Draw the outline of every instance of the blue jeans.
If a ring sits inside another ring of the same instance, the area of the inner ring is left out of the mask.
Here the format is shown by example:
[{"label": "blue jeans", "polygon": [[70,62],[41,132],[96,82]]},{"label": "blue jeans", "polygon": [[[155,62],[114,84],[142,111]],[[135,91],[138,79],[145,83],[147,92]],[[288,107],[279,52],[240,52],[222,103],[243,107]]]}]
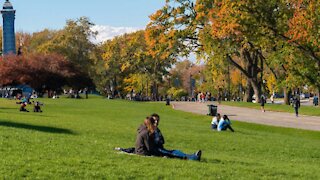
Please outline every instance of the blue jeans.
[{"label": "blue jeans", "polygon": [[297,117],[298,115],[298,111],[299,107],[294,107],[296,115]]},{"label": "blue jeans", "polygon": [[198,160],[198,157],[194,154],[186,154],[179,150],[168,150],[159,148],[158,150],[161,154],[163,156],[167,156],[173,158],[187,159],[190,160]]},{"label": "blue jeans", "polygon": [[211,124],[212,129],[218,130],[217,129],[217,125],[215,124]]}]

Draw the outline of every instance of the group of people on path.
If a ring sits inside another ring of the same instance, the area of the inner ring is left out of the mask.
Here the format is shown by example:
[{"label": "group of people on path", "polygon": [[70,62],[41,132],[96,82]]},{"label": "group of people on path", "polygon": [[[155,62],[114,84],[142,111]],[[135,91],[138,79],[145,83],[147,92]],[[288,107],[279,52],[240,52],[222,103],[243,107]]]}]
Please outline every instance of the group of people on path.
[{"label": "group of people on path", "polygon": [[164,145],[165,141],[163,136],[159,128],[160,116],[157,114],[152,114],[152,115],[146,118],[142,124],[138,127],[136,140],[135,147],[129,148],[121,148],[119,147],[115,148],[115,150],[127,153],[133,153],[139,155],[164,157],[175,158],[200,161],[201,157],[202,151],[200,150],[192,154],[187,154],[179,150],[168,150],[164,148]]},{"label": "group of people on path", "polygon": [[230,129],[233,133],[234,131],[234,130],[231,126],[231,122],[227,115],[223,115],[223,118],[218,112],[217,115],[212,118],[211,127],[213,130],[222,131],[227,131],[225,130]]},{"label": "group of people on path", "polygon": [[209,92],[199,92],[196,96],[198,102],[203,103],[209,101],[211,101],[211,93]]}]

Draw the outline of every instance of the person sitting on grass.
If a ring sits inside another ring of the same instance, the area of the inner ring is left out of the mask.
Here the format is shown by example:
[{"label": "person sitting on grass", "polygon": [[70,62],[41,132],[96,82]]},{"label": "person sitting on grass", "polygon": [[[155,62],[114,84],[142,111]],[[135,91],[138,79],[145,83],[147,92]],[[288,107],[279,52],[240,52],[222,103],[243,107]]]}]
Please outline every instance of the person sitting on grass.
[{"label": "person sitting on grass", "polygon": [[27,106],[27,102],[23,102],[25,103],[21,103],[20,110],[20,112],[29,112],[25,107]]},{"label": "person sitting on grass", "polygon": [[218,125],[221,118],[221,116],[218,112],[217,115],[212,118],[211,127],[213,130],[217,130]]},{"label": "person sitting on grass", "polygon": [[[154,131],[152,142],[153,147],[152,150],[151,155],[163,157],[178,158],[182,159],[195,160],[199,160],[200,162],[201,156],[201,150],[200,150],[193,154],[186,154],[181,151],[177,150],[169,150],[165,149],[163,145],[164,145],[165,141],[163,136],[159,128],[158,127],[160,121],[160,117],[159,115],[154,113],[154,114],[151,115],[155,122],[154,123],[155,130]],[[135,152],[135,148],[129,148],[125,149],[121,148],[115,148],[115,150],[117,150],[128,153],[132,153]]]},{"label": "person sitting on grass", "polygon": [[[151,141],[149,135],[145,132],[149,130],[148,129],[147,127],[149,126],[150,132],[154,125],[155,121],[153,117],[147,117],[144,121],[144,123],[139,126],[137,130],[138,134],[137,133],[136,144],[136,146],[138,141],[139,141],[147,148],[141,148],[144,149],[149,149],[146,147],[150,147],[149,144],[153,144],[154,140]],[[115,150],[121,151],[127,153],[136,153],[136,149],[137,147],[124,148],[116,147]],[[151,128],[150,126],[150,122],[151,122],[153,126]],[[144,139],[148,139],[148,141],[144,142]],[[147,154],[146,152],[145,154]],[[153,136],[153,133],[152,134]]]},{"label": "person sitting on grass", "polygon": [[172,158],[176,158],[192,160],[199,160],[200,162],[201,156],[201,150],[200,150],[193,154],[187,154],[179,150],[169,150],[165,149],[163,145],[165,144],[164,138],[159,128],[160,117],[159,115],[154,113],[152,116],[155,120],[155,128],[156,126],[155,135],[155,142],[156,154],[154,155],[160,156],[164,156]]},{"label": "person sitting on grass", "polygon": [[138,131],[135,145],[135,149],[134,154],[149,156],[154,154],[155,150],[154,141],[154,136],[155,128],[156,128],[154,125],[155,121],[153,117],[148,117],[143,121],[145,122],[141,125],[140,126],[137,131]]},{"label": "person sitting on grass", "polygon": [[220,121],[218,125],[218,131],[224,131],[228,129],[229,129],[233,132],[234,132],[233,128],[231,126],[231,122],[229,118],[228,119],[227,115],[224,115],[222,119]]},{"label": "person sitting on grass", "polygon": [[35,102],[34,103],[34,112],[42,112],[40,105],[43,105],[39,102],[37,101]]}]

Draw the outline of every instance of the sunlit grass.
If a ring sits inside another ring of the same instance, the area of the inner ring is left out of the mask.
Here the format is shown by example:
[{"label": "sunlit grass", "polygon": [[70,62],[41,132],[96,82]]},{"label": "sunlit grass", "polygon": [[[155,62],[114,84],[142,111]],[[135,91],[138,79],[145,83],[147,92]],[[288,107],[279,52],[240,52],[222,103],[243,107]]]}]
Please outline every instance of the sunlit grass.
[{"label": "sunlit grass", "polygon": [[[226,132],[215,132],[210,130],[210,117],[175,111],[161,103],[144,103],[115,100],[107,100],[97,96],[86,99],[39,99],[44,102],[43,113],[20,113],[15,101],[0,99],[0,179],[104,179],[114,179],[118,178],[133,179],[179,179],[183,178],[194,179],[320,179],[319,165],[320,159],[320,132],[281,128],[237,122],[232,122],[236,133]],[[165,147],[169,149],[179,149],[187,153],[192,153],[199,149],[203,150],[203,156],[201,162],[151,157],[132,156],[118,153],[112,149],[117,146],[124,147],[130,147],[134,145],[136,129],[146,116],[154,112],[160,114],[161,118],[160,127],[165,137],[166,142]]]}]

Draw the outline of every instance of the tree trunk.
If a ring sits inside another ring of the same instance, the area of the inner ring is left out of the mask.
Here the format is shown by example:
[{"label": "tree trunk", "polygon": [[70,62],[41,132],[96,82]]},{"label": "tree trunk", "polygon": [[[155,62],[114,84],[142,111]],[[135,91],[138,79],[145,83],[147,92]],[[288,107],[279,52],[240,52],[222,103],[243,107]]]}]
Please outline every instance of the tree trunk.
[{"label": "tree trunk", "polygon": [[111,83],[112,85],[111,92],[112,90],[112,97],[114,98],[118,95],[117,82],[117,78],[115,75]]},{"label": "tree trunk", "polygon": [[290,105],[290,98],[291,90],[287,90],[289,89],[286,87],[283,88],[284,96],[284,102],[286,105]]},{"label": "tree trunk", "polygon": [[152,90],[152,97],[153,101],[158,101],[158,91],[157,82],[155,81],[153,81]]},{"label": "tree trunk", "polygon": [[251,81],[247,81],[247,85],[245,91],[245,95],[243,101],[248,102],[252,102],[252,97],[254,93],[252,86],[250,82]]},{"label": "tree trunk", "polygon": [[250,79],[251,83],[254,93],[255,97],[255,101],[256,103],[260,103],[261,101],[261,95],[262,93],[260,84],[255,80],[251,80]]},{"label": "tree trunk", "polygon": [[[258,75],[262,70],[258,67],[259,63],[259,57],[262,62],[261,56],[259,51],[255,49],[250,50],[246,48],[243,48],[241,54],[241,60],[244,62],[245,66],[244,68],[238,63],[232,59],[228,54],[227,59],[227,60],[244,74],[247,78],[247,85],[246,94],[244,100],[248,102],[252,102],[252,87],[256,98],[257,102],[260,102],[261,94],[262,94],[261,85],[262,82],[259,81]],[[263,63],[264,62],[260,63],[263,64]]]}]

